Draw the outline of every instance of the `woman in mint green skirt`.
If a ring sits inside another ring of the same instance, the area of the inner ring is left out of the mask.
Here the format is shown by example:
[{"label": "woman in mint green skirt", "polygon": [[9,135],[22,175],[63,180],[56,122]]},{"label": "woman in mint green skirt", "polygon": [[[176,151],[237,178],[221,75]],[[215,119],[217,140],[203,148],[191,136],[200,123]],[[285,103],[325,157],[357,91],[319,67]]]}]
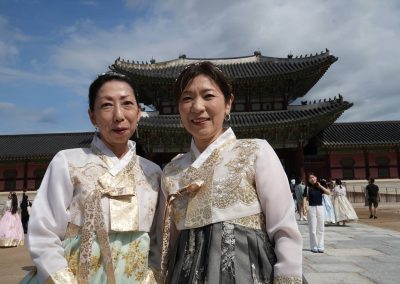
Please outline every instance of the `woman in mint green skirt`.
[{"label": "woman in mint green skirt", "polygon": [[48,168],[33,204],[28,236],[30,254],[37,269],[25,277],[21,283],[43,283],[47,281],[57,283],[155,283],[154,273],[149,267],[150,233],[158,197],[161,171],[157,165],[137,155],[135,144],[130,138],[136,130],[140,117],[141,111],[135,96],[134,86],[128,77],[113,72],[100,75],[91,85],[89,91],[89,118],[97,130],[90,147],[64,150],[56,154]]}]

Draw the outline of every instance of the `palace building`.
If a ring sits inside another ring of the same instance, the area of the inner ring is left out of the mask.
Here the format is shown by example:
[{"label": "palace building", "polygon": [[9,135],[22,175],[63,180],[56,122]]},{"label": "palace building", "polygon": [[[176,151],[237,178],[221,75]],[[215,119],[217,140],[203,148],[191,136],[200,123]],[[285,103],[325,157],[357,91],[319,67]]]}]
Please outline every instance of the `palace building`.
[{"label": "palace building", "polygon": [[239,138],[258,138],[267,139],[277,152],[289,176],[304,176],[304,161],[303,148],[311,138],[330,125],[352,104],[344,100],[340,95],[336,98],[317,102],[302,101],[301,105],[290,105],[296,99],[304,97],[337,59],[327,50],[319,54],[296,57],[289,55],[285,58],[268,57],[264,56],[258,51],[249,56],[230,58],[189,58],[182,54],[178,59],[158,63],[153,60],[148,64],[117,59],[109,69],[130,76],[137,86],[140,101],[147,105],[153,105],[158,112],[142,118],[139,125],[140,136],[139,141],[149,155],[151,159],[162,165],[167,162],[178,153],[188,150],[190,143],[190,137],[180,124],[177,106],[177,100],[173,93],[173,86],[178,75],[187,65],[205,60],[213,62],[228,76],[231,81],[235,98],[233,106],[230,124]]},{"label": "palace building", "polygon": [[[343,112],[352,106],[351,102],[346,101],[340,94],[323,100],[310,102],[303,98],[338,59],[327,50],[316,55],[297,56],[289,55],[285,58],[267,57],[256,51],[253,55],[233,58],[189,58],[183,55],[176,59],[157,63],[153,58],[149,63],[141,63],[118,58],[109,68],[113,70],[130,76],[137,86],[139,101],[150,107],[155,111],[144,111],[139,124],[139,137],[135,138],[146,157],[156,162],[162,166],[177,154],[189,150],[190,138],[180,123],[177,106],[177,100],[173,93],[173,85],[180,72],[189,64],[207,60],[216,64],[231,80],[235,98],[230,123],[238,138],[256,138],[267,139],[276,151],[289,177],[304,176],[306,171],[313,171],[321,177],[356,179],[372,176],[377,177],[396,178],[400,177],[400,122],[350,123],[334,123]],[[38,187],[49,162],[57,151],[69,148],[84,147],[90,144],[93,132],[77,133],[7,135],[0,136],[0,191],[25,189],[33,190]],[[389,137],[377,137],[378,131],[390,131]],[[297,99],[300,103],[294,104]]]}]

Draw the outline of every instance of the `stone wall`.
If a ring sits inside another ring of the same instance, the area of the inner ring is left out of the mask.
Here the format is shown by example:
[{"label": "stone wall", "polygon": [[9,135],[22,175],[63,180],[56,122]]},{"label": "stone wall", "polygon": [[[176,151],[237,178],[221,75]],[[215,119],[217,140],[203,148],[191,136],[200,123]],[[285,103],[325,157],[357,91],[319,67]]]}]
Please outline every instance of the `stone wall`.
[{"label": "stone wall", "polygon": [[[400,202],[400,179],[381,179],[375,180],[375,184],[376,184],[380,187],[381,202],[386,203]],[[348,199],[353,203],[364,203],[365,188],[368,183],[366,180],[343,180],[342,182],[346,187],[348,195]],[[0,192],[0,212],[3,213],[3,208],[8,196],[8,192]],[[28,197],[29,195],[29,200],[33,202],[34,198],[36,195],[36,191],[27,191]],[[18,203],[20,204],[22,197],[22,191],[17,191]]]}]

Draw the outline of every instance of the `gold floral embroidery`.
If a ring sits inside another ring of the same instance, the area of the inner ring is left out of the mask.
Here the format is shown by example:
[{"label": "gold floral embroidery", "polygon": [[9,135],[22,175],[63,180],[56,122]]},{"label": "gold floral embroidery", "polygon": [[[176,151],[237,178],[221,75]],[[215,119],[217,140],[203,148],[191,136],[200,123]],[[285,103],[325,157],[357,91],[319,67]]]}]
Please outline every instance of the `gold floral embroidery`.
[{"label": "gold floral embroidery", "polygon": [[258,144],[253,140],[238,140],[231,152],[233,157],[225,166],[228,170],[228,174],[222,178],[214,181],[213,204],[215,207],[223,209],[227,208],[238,202],[248,205],[257,201],[257,194],[255,190],[255,173],[254,168],[255,154],[258,150]]},{"label": "gold floral embroidery", "polygon": [[133,241],[129,246],[128,252],[123,253],[121,257],[125,260],[125,268],[124,273],[129,279],[134,273],[135,280],[142,283],[147,276],[148,270],[147,266],[148,262],[148,251],[141,248],[139,241]]},{"label": "gold floral embroidery", "polygon": [[[212,207],[212,188],[215,165],[220,161],[219,150],[215,149],[199,169],[191,167],[186,171],[182,177],[180,184],[183,185],[182,187],[189,185],[195,181],[202,180],[203,184],[193,197],[185,195],[186,198],[189,198],[186,211],[186,220],[185,225],[188,227],[199,227],[204,225],[210,223],[212,219],[212,215],[211,211]],[[175,218],[182,216],[182,214],[177,213]]]},{"label": "gold floral embroidery", "polygon": [[[71,180],[75,187],[79,187],[81,191],[78,195],[81,195],[79,199],[80,201],[79,210],[71,210],[83,215],[81,237],[81,242],[79,260],[79,278],[82,283],[87,283],[89,274],[91,267],[91,252],[94,235],[96,233],[102,253],[102,260],[104,264],[109,283],[114,283],[114,274],[112,258],[108,237],[101,206],[101,196],[106,195],[110,196],[110,212],[116,206],[121,205],[116,203],[128,204],[130,211],[123,215],[131,221],[126,223],[124,218],[114,218],[112,213],[110,217],[111,228],[116,225],[118,229],[124,229],[123,226],[129,222],[130,230],[138,229],[138,207],[134,203],[138,201],[132,197],[136,194],[135,188],[134,175],[137,162],[137,156],[133,155],[127,166],[113,177],[105,167],[93,162],[88,163],[81,167],[69,166],[70,170]],[[92,145],[92,152],[98,155],[108,167],[112,166],[108,158]],[[113,200],[112,197],[128,198],[128,200]],[[131,217],[136,215],[136,219]]]},{"label": "gold floral embroidery", "polygon": [[77,250],[68,255],[65,257],[67,261],[68,265],[69,268],[71,272],[75,275],[77,275],[79,264],[79,250]]},{"label": "gold floral embroidery", "polygon": [[96,273],[96,271],[100,268],[101,264],[101,257],[97,255],[92,255],[91,260],[91,273]]},{"label": "gold floral embroidery", "polygon": [[121,256],[121,250],[119,248],[115,247],[111,247],[112,255],[112,259],[114,264],[118,263],[119,260]]},{"label": "gold floral embroidery", "polygon": [[250,228],[254,229],[261,230],[265,231],[266,224],[265,223],[265,218],[263,214],[264,213],[261,213],[257,214],[235,219],[228,222],[244,226]]},{"label": "gold floral embroidery", "polygon": [[302,283],[302,279],[301,277],[287,276],[276,276],[275,275],[273,284],[300,284]]},{"label": "gold floral embroidery", "polygon": [[[175,199],[173,209],[173,216],[177,224],[184,222],[184,226],[192,228],[203,226],[212,222],[212,208],[225,209],[237,203],[242,203],[246,205],[251,205],[259,201],[255,187],[255,174],[254,165],[259,146],[255,140],[229,140],[219,148],[214,150],[202,165],[198,169],[192,166],[183,171],[178,165],[178,161],[173,161],[168,165],[164,171],[163,183],[169,194],[173,194],[180,189],[186,187],[196,181],[202,181],[202,185],[196,194],[185,194]],[[225,169],[227,173],[223,178],[215,179],[214,172],[216,167]],[[229,161],[222,165],[222,159],[221,153],[228,148],[232,158],[228,157],[223,157]],[[228,147],[235,143],[231,149]],[[188,158],[187,154],[182,158]]]},{"label": "gold floral embroidery", "polygon": [[52,283],[53,284],[78,284],[78,282],[74,275],[69,268],[65,268],[65,269],[58,271],[54,273],[47,279],[45,283],[48,284]]}]

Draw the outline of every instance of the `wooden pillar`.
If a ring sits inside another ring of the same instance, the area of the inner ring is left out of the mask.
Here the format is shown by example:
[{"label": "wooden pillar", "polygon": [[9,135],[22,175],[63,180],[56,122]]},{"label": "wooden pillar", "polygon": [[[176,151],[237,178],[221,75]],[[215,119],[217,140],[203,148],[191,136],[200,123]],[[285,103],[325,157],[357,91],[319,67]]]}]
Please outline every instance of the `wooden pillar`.
[{"label": "wooden pillar", "polygon": [[297,176],[301,178],[304,182],[305,180],[305,175],[304,158],[303,141],[301,140],[299,140],[297,144],[296,159],[296,172]]},{"label": "wooden pillar", "polygon": [[363,151],[364,155],[364,159],[365,171],[365,175],[366,179],[369,179],[370,177],[370,171],[369,164],[368,151],[366,150]]},{"label": "wooden pillar", "polygon": [[28,160],[25,160],[24,165],[24,176],[23,185],[23,189],[27,189],[28,185],[28,171],[29,169],[28,164]]},{"label": "wooden pillar", "polygon": [[399,147],[396,147],[396,152],[397,168],[397,174],[398,176],[396,177],[400,178],[400,154]]},{"label": "wooden pillar", "polygon": [[329,151],[327,151],[326,158],[326,168],[327,166],[326,170],[327,170],[326,174],[327,176],[325,177],[331,179],[332,178],[331,174],[331,170],[330,155],[331,152]]}]

